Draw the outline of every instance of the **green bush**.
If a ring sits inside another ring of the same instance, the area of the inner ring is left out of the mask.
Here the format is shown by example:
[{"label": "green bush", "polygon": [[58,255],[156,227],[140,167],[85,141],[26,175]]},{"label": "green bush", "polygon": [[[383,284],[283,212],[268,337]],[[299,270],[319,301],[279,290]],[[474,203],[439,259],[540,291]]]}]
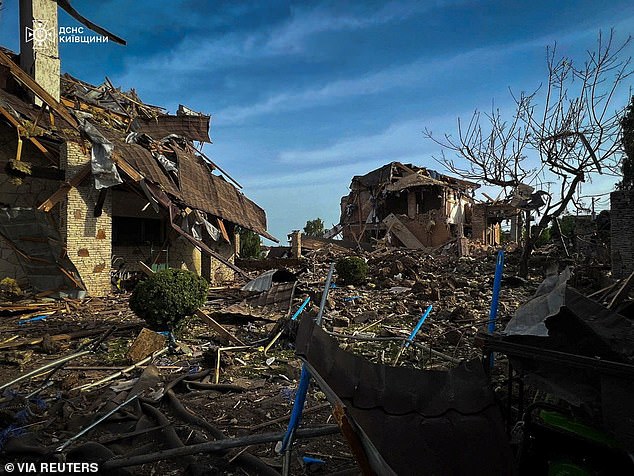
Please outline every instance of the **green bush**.
[{"label": "green bush", "polygon": [[208,284],[205,279],[189,271],[174,269],[167,269],[160,271],[141,282],[135,287],[130,300],[130,308],[141,318],[145,320],[152,329],[162,331],[175,329],[183,318],[190,315],[206,301]]},{"label": "green bush", "polygon": [[337,261],[336,265],[336,269],[339,280],[344,284],[352,284],[354,285],[362,283],[366,278],[369,269],[367,263],[362,258],[356,257],[346,257]]}]

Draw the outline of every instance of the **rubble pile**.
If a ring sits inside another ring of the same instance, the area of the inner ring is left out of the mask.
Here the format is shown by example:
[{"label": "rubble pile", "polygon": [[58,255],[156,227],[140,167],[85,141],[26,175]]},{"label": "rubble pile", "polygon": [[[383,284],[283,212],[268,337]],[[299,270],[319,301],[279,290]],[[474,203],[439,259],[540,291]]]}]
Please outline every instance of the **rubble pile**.
[{"label": "rubble pile", "polygon": [[[274,451],[274,443],[283,439],[299,389],[303,362],[294,354],[298,329],[318,313],[331,263],[344,256],[356,255],[366,260],[369,270],[366,281],[357,285],[343,285],[334,273],[324,307],[321,340],[332,339],[335,347],[363,357],[371,365],[386,365],[410,372],[434,370],[444,374],[477,365],[484,352],[480,335],[487,332],[497,257],[484,248],[474,257],[457,257],[448,246],[432,253],[422,250],[384,249],[357,253],[327,246],[313,251],[287,269],[250,272],[251,281],[210,288],[206,304],[169,336],[154,332],[129,309],[128,294],[86,299],[15,299],[0,304],[0,389],[0,449],[4,458],[28,461],[99,461],[106,474],[225,474],[280,474],[284,457]],[[296,439],[291,475],[318,468],[327,474],[358,469],[358,457],[333,423],[338,411],[322,382],[308,386],[301,427]],[[517,254],[507,253],[500,295],[496,329],[503,330],[522,305],[533,300],[542,277],[525,280],[516,276]],[[632,279],[593,293],[598,305],[629,306],[625,300]],[[500,352],[492,376],[497,395],[504,391],[508,359]],[[491,396],[484,396],[478,411],[484,411]],[[306,346],[301,352],[314,355]]]},{"label": "rubble pile", "polygon": [[[402,340],[406,338],[428,306],[432,305],[433,309],[416,338],[420,352],[414,353],[402,363],[427,368],[440,368],[454,365],[459,360],[479,357],[481,352],[473,342],[476,333],[485,329],[489,319],[496,256],[484,253],[481,257],[458,257],[450,254],[431,255],[423,251],[396,249],[385,250],[365,254],[370,270],[367,283],[359,286],[338,286],[335,275],[335,286],[330,292],[325,316],[326,328],[336,333],[344,348],[363,355],[373,361],[389,364],[399,350]],[[528,299],[536,289],[539,279],[528,281],[514,276],[515,264],[512,259],[505,272],[506,277],[501,291],[498,318],[501,323],[508,321],[519,305]],[[324,283],[318,279],[327,274],[328,263],[339,255],[323,250],[311,255],[309,269],[301,275],[299,289],[306,288],[316,299]],[[438,352],[450,357],[445,359]]]},{"label": "rubble pile", "polygon": [[[272,323],[236,320],[226,327],[247,342],[245,346],[229,346],[203,322],[193,316],[172,341],[143,327],[145,323],[129,311],[127,294],[109,298],[59,301],[40,299],[5,302],[0,306],[0,337],[2,398],[0,402],[0,455],[13,461],[98,462],[104,474],[182,474],[187,467],[188,474],[245,474],[278,474],[275,470],[281,463],[271,444],[255,446],[243,454],[246,444],[230,447],[224,450],[203,450],[204,455],[164,458],[130,466],[125,458],[229,438],[268,437],[267,444],[279,440],[288,422],[300,366],[290,349],[277,348],[265,355],[257,343],[266,339]],[[304,426],[310,438],[314,428],[318,439],[299,439],[297,449],[316,458],[327,456],[328,467],[334,471],[354,467],[354,462],[336,426],[328,422],[331,413],[322,393],[313,388],[308,396]],[[210,291],[209,312],[220,302],[233,302],[246,295],[236,288]],[[81,437],[72,438],[129,399],[133,399]],[[75,356],[58,367],[56,361]],[[293,464],[297,468],[304,464],[301,459]],[[67,442],[63,452],[56,451]]]}]

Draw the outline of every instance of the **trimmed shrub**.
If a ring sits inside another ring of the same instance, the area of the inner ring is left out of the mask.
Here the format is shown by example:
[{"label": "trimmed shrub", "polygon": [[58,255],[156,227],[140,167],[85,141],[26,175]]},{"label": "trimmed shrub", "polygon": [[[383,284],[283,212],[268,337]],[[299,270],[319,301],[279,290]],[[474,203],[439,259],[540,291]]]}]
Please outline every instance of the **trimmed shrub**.
[{"label": "trimmed shrub", "polygon": [[352,284],[354,285],[362,283],[366,278],[369,269],[367,263],[362,258],[356,257],[346,257],[337,261],[336,265],[336,269],[339,280],[344,284]]},{"label": "trimmed shrub", "polygon": [[145,320],[151,329],[160,331],[171,330],[175,329],[183,318],[194,313],[196,309],[203,305],[206,300],[208,288],[208,284],[205,279],[189,271],[174,269],[166,269],[158,272],[139,283],[135,288],[130,299],[130,307],[136,315]]}]

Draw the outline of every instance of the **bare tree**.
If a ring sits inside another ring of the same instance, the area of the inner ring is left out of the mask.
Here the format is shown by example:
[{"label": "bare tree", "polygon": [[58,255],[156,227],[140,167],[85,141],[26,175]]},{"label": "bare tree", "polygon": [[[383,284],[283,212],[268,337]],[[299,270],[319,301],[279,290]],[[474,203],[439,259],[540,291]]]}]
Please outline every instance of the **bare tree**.
[{"label": "bare tree", "polygon": [[[556,46],[547,48],[548,79],[545,86],[530,94],[513,95],[515,107],[512,117],[505,121],[498,110],[482,115],[476,111],[465,129],[458,119],[458,134],[455,138],[446,133],[442,139],[435,138],[427,128],[424,132],[425,136],[444,147],[442,156],[438,159],[448,170],[465,178],[507,188],[530,182],[544,182],[555,177],[560,187],[550,195],[541,212],[533,233],[525,238],[520,269],[520,275],[528,276],[528,260],[541,233],[555,219],[564,213],[569,206],[574,204],[582,183],[590,181],[595,174],[615,173],[621,158],[620,121],[624,108],[616,109],[613,103],[616,94],[632,71],[630,57],[622,57],[631,37],[616,46],[613,30],[606,39],[600,32],[595,50],[588,51],[584,62],[578,66],[570,57],[558,57]],[[445,155],[444,150],[450,151],[467,163],[461,167]],[[530,155],[540,158],[531,168]]]}]

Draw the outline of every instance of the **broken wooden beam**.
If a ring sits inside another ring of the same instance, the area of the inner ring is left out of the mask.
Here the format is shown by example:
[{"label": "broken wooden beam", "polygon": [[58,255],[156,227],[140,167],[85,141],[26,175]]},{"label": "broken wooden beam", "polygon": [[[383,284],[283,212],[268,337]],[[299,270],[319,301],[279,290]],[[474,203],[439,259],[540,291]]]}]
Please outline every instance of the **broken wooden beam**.
[{"label": "broken wooden beam", "polygon": [[[89,337],[102,334],[110,328],[96,328],[94,329],[90,329],[68,333],[59,334],[50,336],[50,341],[55,342],[72,340],[80,338]],[[44,341],[44,337],[37,337],[39,338],[28,339],[17,341],[6,341],[0,345],[0,350],[12,349],[30,345],[36,345],[40,344]],[[118,331],[141,327],[141,323],[136,323],[134,324],[129,324],[123,325],[117,328]]]},{"label": "broken wooden beam", "polygon": [[231,341],[241,346],[246,346],[246,344],[232,334],[225,328],[219,323],[206,313],[199,308],[195,313],[197,317],[198,317],[209,325],[220,334],[230,341]]},{"label": "broken wooden beam", "polygon": [[[29,135],[28,138],[31,143],[54,165],[57,165],[55,158],[36,138]],[[8,120],[18,131],[19,135],[24,135],[25,127],[7,111],[2,107],[0,107],[0,114]]]},{"label": "broken wooden beam", "polygon": [[631,288],[634,283],[634,272],[632,272],[624,281],[614,296],[611,300],[607,307],[612,310],[626,298]]},{"label": "broken wooden beam", "polygon": [[144,176],[140,173],[133,167],[124,159],[120,156],[118,154],[114,153],[112,157],[113,162],[135,182],[140,182],[144,180]]},{"label": "broken wooden beam", "polygon": [[75,129],[79,131],[79,123],[66,107],[54,98],[40,85],[7,56],[4,52],[0,50],[0,63],[8,68],[11,75],[39,98],[58,114],[70,125]]},{"label": "broken wooden beam", "polygon": [[229,236],[223,221],[222,219],[218,217],[217,219],[218,227],[220,230],[223,237],[226,242],[231,243]]},{"label": "broken wooden beam", "polygon": [[67,195],[71,188],[77,188],[81,183],[85,179],[90,175],[92,171],[91,164],[89,163],[83,167],[68,181],[61,185],[59,189],[55,192],[38,207],[38,210],[48,212],[60,201]]},{"label": "broken wooden beam", "polygon": [[381,221],[390,227],[392,233],[408,248],[413,249],[424,249],[425,247],[407,227],[392,213]]}]

